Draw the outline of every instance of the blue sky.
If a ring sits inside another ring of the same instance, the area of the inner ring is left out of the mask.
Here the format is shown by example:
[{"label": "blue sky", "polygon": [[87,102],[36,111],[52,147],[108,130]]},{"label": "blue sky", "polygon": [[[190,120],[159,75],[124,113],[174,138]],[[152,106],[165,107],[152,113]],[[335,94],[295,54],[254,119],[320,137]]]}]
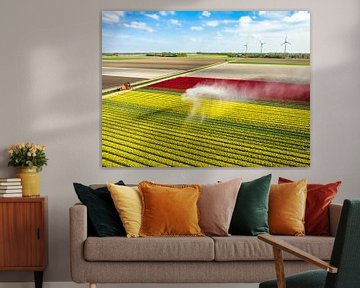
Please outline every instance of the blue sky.
[{"label": "blue sky", "polygon": [[265,43],[263,47],[263,52],[283,52],[285,46],[281,46],[287,35],[287,41],[291,43],[287,48],[287,52],[297,52],[310,53],[310,13],[306,11],[102,11],[102,52],[136,53],[141,52],[244,52],[246,43],[248,47],[248,52],[260,52],[260,41]]}]

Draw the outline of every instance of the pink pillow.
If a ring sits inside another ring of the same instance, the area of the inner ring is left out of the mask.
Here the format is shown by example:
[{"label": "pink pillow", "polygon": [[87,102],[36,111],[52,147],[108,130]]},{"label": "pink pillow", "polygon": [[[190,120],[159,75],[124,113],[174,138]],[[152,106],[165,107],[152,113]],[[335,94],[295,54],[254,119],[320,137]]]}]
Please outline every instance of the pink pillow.
[{"label": "pink pillow", "polygon": [[221,236],[229,236],[228,232],[238,193],[242,182],[242,178],[238,178],[226,182],[215,184],[203,185],[199,186],[201,191],[198,205],[200,216],[199,224],[203,232],[208,235]]}]

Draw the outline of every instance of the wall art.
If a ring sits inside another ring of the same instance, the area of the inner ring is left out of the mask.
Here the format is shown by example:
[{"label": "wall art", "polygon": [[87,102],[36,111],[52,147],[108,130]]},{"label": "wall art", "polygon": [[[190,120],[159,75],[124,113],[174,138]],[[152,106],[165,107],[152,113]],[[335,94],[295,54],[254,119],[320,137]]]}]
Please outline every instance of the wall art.
[{"label": "wall art", "polygon": [[310,13],[306,11],[102,11],[102,167],[310,167]]}]

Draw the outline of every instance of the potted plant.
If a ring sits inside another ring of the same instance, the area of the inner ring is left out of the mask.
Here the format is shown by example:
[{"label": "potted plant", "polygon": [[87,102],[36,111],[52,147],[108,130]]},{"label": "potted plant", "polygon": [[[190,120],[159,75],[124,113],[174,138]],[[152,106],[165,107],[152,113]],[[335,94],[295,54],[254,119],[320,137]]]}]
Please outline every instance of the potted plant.
[{"label": "potted plant", "polygon": [[43,166],[47,165],[48,160],[45,153],[46,147],[43,145],[39,145],[27,142],[29,143],[23,143],[11,145],[8,150],[10,157],[10,161],[8,162],[8,166],[19,167],[17,177],[21,178],[22,186],[22,193],[24,197],[39,196],[39,176],[38,172],[41,171]]}]

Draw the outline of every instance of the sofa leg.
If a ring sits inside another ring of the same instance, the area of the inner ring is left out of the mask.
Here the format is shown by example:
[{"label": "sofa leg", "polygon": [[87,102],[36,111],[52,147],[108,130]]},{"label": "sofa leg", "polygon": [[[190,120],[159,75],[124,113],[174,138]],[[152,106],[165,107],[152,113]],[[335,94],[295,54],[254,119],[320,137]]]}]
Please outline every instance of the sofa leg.
[{"label": "sofa leg", "polygon": [[94,283],[89,283],[89,288],[96,288],[96,284]]}]

